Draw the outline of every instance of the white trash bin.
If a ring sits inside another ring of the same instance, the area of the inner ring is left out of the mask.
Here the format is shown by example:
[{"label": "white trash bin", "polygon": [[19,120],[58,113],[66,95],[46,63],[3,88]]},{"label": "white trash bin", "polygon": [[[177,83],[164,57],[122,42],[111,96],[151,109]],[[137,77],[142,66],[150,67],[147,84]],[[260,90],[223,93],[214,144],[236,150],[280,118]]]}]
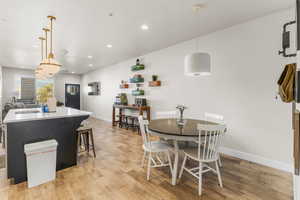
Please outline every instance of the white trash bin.
[{"label": "white trash bin", "polygon": [[24,145],[24,150],[26,155],[27,171],[28,186],[29,188],[45,183],[49,181],[55,180],[56,174],[56,165],[57,145],[58,145],[57,141],[53,139],[54,140],[50,140],[39,142]]}]

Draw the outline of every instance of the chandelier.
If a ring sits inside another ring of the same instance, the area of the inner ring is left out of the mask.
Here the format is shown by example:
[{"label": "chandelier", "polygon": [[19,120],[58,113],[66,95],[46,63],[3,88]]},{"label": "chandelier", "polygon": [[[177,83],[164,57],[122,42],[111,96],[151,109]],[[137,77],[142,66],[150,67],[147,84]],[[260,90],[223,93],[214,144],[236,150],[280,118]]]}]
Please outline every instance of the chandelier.
[{"label": "chandelier", "polygon": [[[44,33],[45,31],[45,38],[41,37],[39,39],[41,40],[42,56],[42,60],[39,66],[37,67],[36,72],[36,77],[40,79],[47,79],[52,77],[57,73],[59,72],[61,66],[54,58],[53,50],[52,46],[53,36],[52,38],[53,32],[53,20],[55,20],[57,19],[53,16],[48,16],[48,17],[50,20],[50,29],[44,28],[43,29]],[[48,33],[50,30],[50,51],[48,55]],[[45,43],[45,59],[44,56],[44,51],[43,53],[44,47],[44,41]]]}]

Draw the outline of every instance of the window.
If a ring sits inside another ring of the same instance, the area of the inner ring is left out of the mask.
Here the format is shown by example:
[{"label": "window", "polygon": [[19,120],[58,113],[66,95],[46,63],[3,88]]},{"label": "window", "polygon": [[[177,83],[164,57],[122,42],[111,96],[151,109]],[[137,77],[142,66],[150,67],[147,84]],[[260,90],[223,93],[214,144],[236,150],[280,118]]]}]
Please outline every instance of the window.
[{"label": "window", "polygon": [[21,80],[21,91],[20,95],[21,99],[28,100],[34,100],[36,95],[35,94],[36,90],[35,92],[35,79],[33,78],[26,78],[22,77]]},{"label": "window", "polygon": [[52,79],[45,80],[41,80],[37,79],[36,82],[36,89],[37,99],[38,103],[46,103],[48,98],[48,97],[52,97],[54,92],[54,80]]}]

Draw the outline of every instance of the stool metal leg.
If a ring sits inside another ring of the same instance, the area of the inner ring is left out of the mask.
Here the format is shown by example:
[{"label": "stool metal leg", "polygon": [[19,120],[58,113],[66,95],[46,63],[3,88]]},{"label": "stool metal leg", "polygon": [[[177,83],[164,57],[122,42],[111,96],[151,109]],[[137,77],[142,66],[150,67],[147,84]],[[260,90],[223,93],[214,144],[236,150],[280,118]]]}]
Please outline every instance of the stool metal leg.
[{"label": "stool metal leg", "polygon": [[92,144],[92,148],[94,155],[94,157],[96,157],[95,148],[93,135],[93,131],[91,130],[90,129],[91,140]]},{"label": "stool metal leg", "polygon": [[87,152],[89,153],[90,148],[89,141],[89,132],[88,130],[86,134],[87,148]]}]

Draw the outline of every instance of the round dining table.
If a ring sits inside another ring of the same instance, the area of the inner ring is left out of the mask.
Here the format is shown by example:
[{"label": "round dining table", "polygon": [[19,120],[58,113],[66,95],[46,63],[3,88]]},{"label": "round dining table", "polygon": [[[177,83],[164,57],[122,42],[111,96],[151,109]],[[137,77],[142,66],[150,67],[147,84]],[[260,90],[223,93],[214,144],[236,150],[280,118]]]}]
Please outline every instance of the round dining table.
[{"label": "round dining table", "polygon": [[172,140],[174,145],[174,156],[175,154],[174,162],[171,173],[172,175],[172,179],[171,181],[172,185],[176,185],[177,180],[178,168],[179,153],[180,149],[178,143],[178,141],[197,141],[199,136],[199,132],[197,129],[197,125],[200,124],[207,124],[216,125],[217,123],[202,120],[192,119],[185,119],[181,122],[177,119],[155,119],[157,120],[152,120],[149,122],[148,129],[149,130],[151,135],[154,135],[167,140]]}]

